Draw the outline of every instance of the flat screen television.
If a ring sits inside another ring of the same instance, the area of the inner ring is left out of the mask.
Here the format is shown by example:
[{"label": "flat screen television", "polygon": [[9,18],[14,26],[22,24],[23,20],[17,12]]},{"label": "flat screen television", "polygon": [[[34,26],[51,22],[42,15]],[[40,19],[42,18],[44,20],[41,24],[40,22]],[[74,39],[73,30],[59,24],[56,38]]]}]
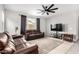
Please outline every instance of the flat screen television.
[{"label": "flat screen television", "polygon": [[53,29],[51,24],[51,31],[63,31],[63,24],[59,23],[61,24],[57,24],[53,25],[56,27],[54,28]]}]

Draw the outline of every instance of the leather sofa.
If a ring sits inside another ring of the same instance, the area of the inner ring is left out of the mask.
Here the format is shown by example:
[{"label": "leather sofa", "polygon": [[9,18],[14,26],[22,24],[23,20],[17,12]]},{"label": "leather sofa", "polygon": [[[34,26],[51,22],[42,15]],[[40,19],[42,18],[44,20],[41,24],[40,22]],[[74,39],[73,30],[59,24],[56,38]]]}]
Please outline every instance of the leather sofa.
[{"label": "leather sofa", "polygon": [[27,41],[30,40],[38,39],[39,38],[43,38],[44,37],[44,33],[42,32],[40,32],[36,30],[27,30],[25,34],[25,37]]},{"label": "leather sofa", "polygon": [[[17,37],[16,35],[15,39],[12,39],[13,37],[6,33],[0,33],[0,54],[38,54],[38,46],[35,44],[31,44],[27,45],[27,42],[22,42],[20,41],[24,41],[23,38],[23,36],[19,36]],[[26,40],[25,39],[25,41],[26,41]],[[18,43],[19,43],[19,44],[18,45]],[[25,44],[25,45],[24,46],[24,44]]]}]

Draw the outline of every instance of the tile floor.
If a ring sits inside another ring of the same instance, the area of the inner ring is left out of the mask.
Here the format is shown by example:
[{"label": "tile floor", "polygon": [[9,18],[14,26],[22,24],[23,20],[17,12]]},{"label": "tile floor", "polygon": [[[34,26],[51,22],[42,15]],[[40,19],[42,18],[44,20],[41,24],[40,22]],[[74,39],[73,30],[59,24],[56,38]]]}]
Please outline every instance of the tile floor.
[{"label": "tile floor", "polygon": [[79,39],[72,47],[68,52],[68,54],[79,54]]}]

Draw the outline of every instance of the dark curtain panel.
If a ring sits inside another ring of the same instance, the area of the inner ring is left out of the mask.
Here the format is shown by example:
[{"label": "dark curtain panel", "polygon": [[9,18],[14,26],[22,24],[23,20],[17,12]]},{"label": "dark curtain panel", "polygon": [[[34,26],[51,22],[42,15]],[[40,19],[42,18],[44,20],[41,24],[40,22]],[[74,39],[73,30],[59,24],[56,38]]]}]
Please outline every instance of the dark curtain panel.
[{"label": "dark curtain panel", "polygon": [[40,18],[37,18],[37,31],[41,32],[40,31]]},{"label": "dark curtain panel", "polygon": [[26,30],[26,16],[25,15],[21,15],[21,34],[25,34]]}]

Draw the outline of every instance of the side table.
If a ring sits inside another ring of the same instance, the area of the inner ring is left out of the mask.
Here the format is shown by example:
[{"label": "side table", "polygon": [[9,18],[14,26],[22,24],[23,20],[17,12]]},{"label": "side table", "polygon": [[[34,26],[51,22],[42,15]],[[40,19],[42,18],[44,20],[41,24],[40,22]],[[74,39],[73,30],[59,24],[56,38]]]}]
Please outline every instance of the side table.
[{"label": "side table", "polygon": [[62,34],[62,39],[67,41],[72,42],[73,40],[73,36],[75,35],[71,34]]}]

